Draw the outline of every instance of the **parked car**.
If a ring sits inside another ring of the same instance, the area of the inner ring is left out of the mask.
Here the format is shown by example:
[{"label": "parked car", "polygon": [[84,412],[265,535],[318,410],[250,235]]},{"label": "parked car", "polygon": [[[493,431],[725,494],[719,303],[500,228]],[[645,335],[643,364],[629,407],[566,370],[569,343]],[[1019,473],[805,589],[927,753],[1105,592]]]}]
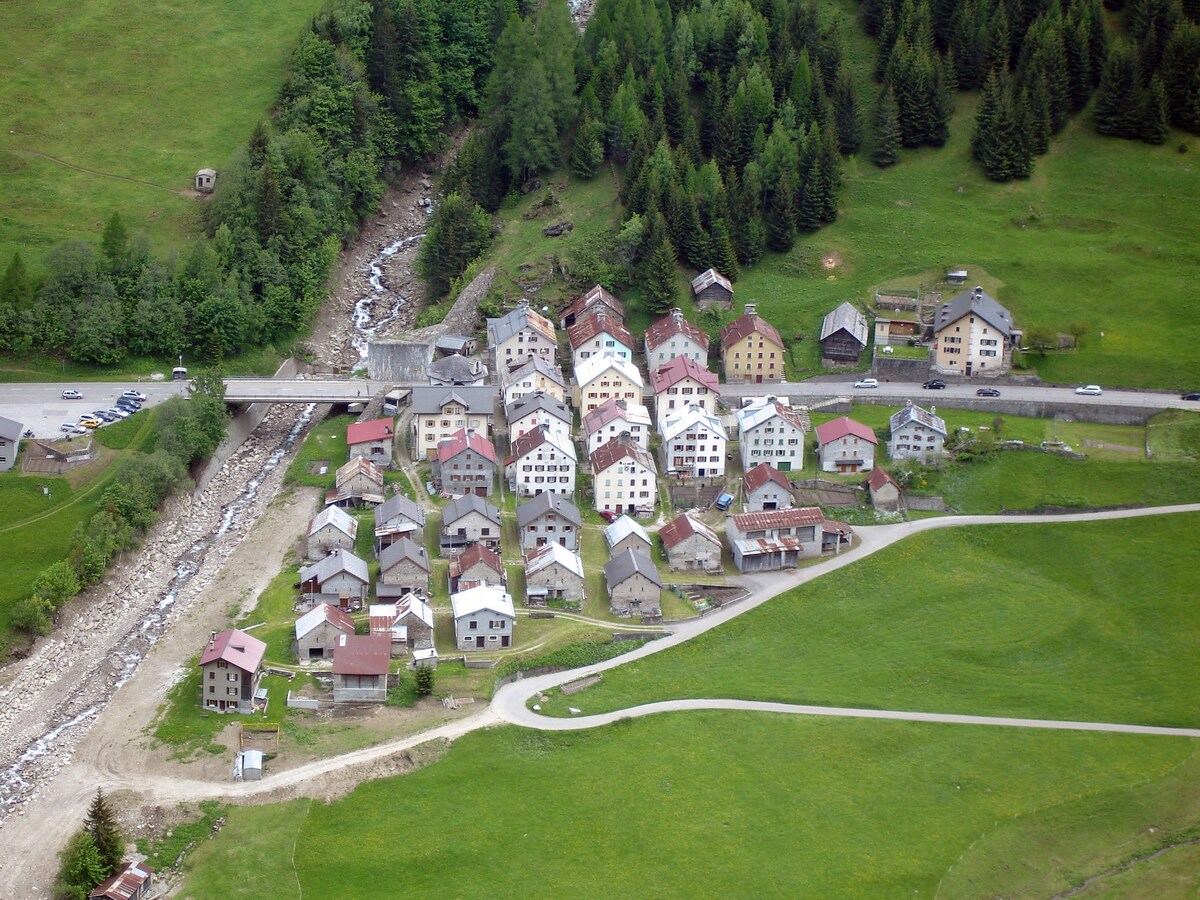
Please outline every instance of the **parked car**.
[{"label": "parked car", "polygon": [[60,430],[69,434],[87,434],[87,429],[75,423],[62,423],[60,426]]},{"label": "parked car", "polygon": [[732,505],[734,498],[731,494],[726,493],[722,493],[717,499],[715,503],[716,508],[721,511],[727,511]]},{"label": "parked car", "polygon": [[981,388],[976,391],[976,395],[980,397],[998,397],[1001,395],[999,390],[994,388]]},{"label": "parked car", "polygon": [[83,396],[81,392],[73,389],[67,389],[62,391],[62,399],[67,400],[82,400]]},{"label": "parked car", "polygon": [[131,411],[135,411],[141,408],[141,405],[138,401],[123,397],[120,397],[116,402],[117,406]]},{"label": "parked car", "polygon": [[92,412],[92,416],[100,419],[106,423],[115,421],[117,417],[106,410],[97,410]]},{"label": "parked car", "polygon": [[619,517],[618,514],[610,511],[599,511],[599,515],[605,522],[612,523]]},{"label": "parked car", "polygon": [[946,383],[941,380],[931,380],[923,383],[923,389],[932,390],[940,390],[946,388]]},{"label": "parked car", "polygon": [[118,419],[123,419],[128,417],[131,413],[127,410],[117,407],[111,407],[106,411]]},{"label": "parked car", "polygon": [[100,420],[92,418],[84,418],[80,420],[78,424],[88,430],[94,429],[100,427],[102,423]]},{"label": "parked car", "polygon": [[1200,392],[1189,392],[1182,394],[1180,399],[1187,401],[1200,401]]},{"label": "parked car", "polygon": [[1096,385],[1087,385],[1083,386],[1079,386],[1075,390],[1076,395],[1099,396],[1102,394],[1102,389]]},{"label": "parked car", "polygon": [[135,390],[126,390],[120,395],[124,398],[133,400],[144,403],[147,399],[145,394]]},{"label": "parked car", "polygon": [[877,388],[879,384],[878,380],[874,378],[864,378],[854,383],[853,387],[857,389],[870,389]]}]

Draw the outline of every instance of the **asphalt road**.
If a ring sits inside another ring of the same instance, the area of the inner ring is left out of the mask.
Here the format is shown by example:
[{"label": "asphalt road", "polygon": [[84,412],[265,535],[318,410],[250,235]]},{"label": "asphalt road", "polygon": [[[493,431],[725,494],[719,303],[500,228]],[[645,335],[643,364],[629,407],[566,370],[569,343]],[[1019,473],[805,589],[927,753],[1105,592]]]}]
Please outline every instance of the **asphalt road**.
[{"label": "asphalt road", "polygon": [[[39,438],[58,438],[64,436],[60,424],[76,422],[82,414],[111,407],[125,390],[138,390],[147,396],[146,408],[179,394],[186,389],[184,382],[155,381],[107,383],[102,382],[66,383],[36,383],[0,384],[0,416],[17,421]],[[61,393],[67,389],[74,389],[83,394],[83,400],[64,400]]]}]

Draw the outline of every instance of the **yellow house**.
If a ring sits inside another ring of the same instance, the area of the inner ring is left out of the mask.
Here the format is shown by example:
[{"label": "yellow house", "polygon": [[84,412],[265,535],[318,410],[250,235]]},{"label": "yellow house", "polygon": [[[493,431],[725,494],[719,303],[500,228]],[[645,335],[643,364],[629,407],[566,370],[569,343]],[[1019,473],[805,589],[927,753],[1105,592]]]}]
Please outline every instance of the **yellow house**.
[{"label": "yellow house", "polygon": [[572,401],[581,416],[585,416],[610,399],[624,399],[629,406],[642,405],[644,385],[639,371],[631,362],[615,354],[605,352],[582,361],[576,370],[572,388]]},{"label": "yellow house", "polygon": [[756,304],[747,303],[743,315],[724,327],[721,332],[721,352],[727,383],[746,382],[761,383],[783,381],[786,371],[784,360],[784,345],[777,329],[756,314]]}]

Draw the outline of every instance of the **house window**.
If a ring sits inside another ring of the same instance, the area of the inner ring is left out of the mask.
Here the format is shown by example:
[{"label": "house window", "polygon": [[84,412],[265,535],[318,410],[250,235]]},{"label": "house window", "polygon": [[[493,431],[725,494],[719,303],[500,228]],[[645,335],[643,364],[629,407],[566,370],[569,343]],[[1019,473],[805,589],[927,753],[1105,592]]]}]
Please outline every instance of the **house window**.
[{"label": "house window", "polygon": [[473,620],[469,622],[468,630],[478,630],[478,622]]}]

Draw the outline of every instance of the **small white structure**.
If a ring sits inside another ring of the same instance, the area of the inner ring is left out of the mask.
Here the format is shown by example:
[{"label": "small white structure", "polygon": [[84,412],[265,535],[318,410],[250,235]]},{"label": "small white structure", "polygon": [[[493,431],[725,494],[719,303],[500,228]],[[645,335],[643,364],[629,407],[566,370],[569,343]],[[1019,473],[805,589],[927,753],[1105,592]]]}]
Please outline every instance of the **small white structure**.
[{"label": "small white structure", "polygon": [[240,752],[235,763],[234,781],[258,781],[262,779],[264,755],[261,750],[249,749]]},{"label": "small white structure", "polygon": [[194,182],[195,190],[202,193],[210,193],[214,192],[218,174],[216,170],[208,167],[199,169],[194,177]]}]

